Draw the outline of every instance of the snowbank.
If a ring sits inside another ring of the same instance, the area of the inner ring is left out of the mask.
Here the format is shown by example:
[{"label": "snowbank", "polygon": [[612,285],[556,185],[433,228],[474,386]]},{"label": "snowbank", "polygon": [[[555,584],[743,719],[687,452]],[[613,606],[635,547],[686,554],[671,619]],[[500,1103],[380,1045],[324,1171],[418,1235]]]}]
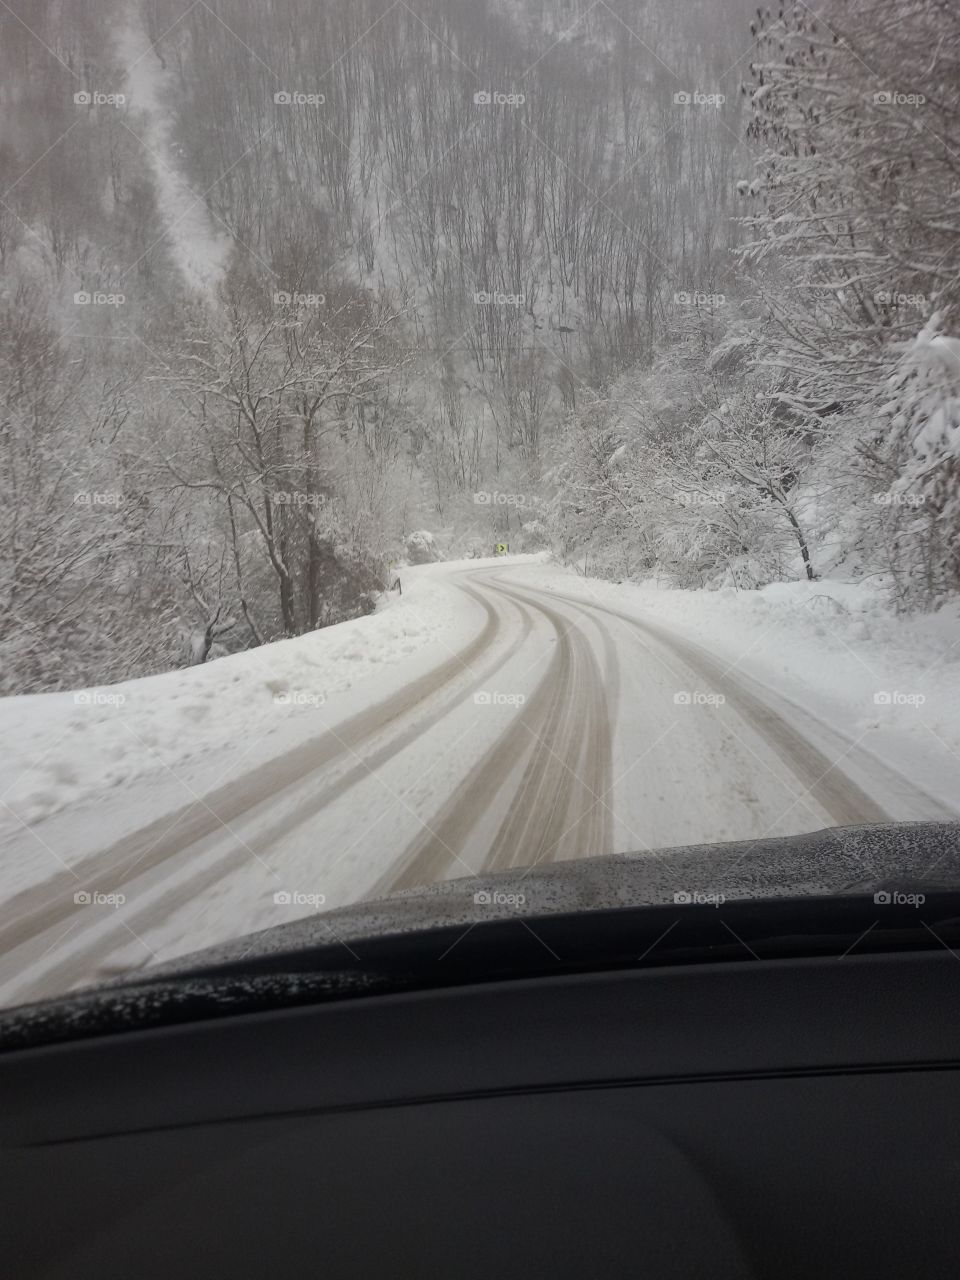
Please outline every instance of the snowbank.
[{"label": "snowbank", "polygon": [[[5,746],[0,766],[1,826],[32,821],[146,775],[174,774],[198,789],[229,770],[231,760],[243,755],[246,769],[333,725],[378,699],[384,683],[397,680],[388,670],[405,661],[404,679],[411,679],[448,658],[451,650],[469,641],[463,627],[483,624],[480,610],[465,623],[461,594],[444,582],[441,565],[402,570],[403,595],[389,594],[374,614],[254,650],[156,676],[75,692],[0,698],[0,734]],[[348,707],[338,695],[352,689]]]}]

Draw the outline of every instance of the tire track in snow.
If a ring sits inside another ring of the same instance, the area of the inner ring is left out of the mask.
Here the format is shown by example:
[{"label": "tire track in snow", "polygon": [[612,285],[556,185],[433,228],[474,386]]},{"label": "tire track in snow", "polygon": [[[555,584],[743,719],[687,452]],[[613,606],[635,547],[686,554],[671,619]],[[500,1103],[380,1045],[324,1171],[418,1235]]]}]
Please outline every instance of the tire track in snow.
[{"label": "tire track in snow", "polygon": [[[843,772],[862,756],[867,781],[904,780],[836,732],[827,730],[826,741],[838,743],[833,759],[791,722],[791,706],[770,693],[770,700],[702,648],[655,625],[605,605],[532,587],[481,571],[459,587],[485,610],[484,627],[463,651],[395,695],[244,778],[238,779],[177,814],[169,834],[170,816],[77,866],[104,887],[118,868],[145,898],[136,914],[90,923],[87,937],[67,940],[62,955],[31,982],[31,998],[57,992],[79,980],[92,981],[107,958],[130,947],[128,924],[147,931],[174,920],[184,904],[232,874],[239,856],[235,848],[184,880],[179,878],[203,839],[219,833],[222,821],[252,823],[257,809],[268,816],[279,797],[318,774],[315,790],[250,838],[264,853],[331,803],[437,725],[530,640],[534,612],[546,620],[556,643],[523,709],[460,786],[442,802],[430,826],[377,883],[371,897],[445,877],[469,842],[475,858],[489,829],[484,871],[612,851],[612,749],[619,699],[618,647],[606,619],[616,619],[649,659],[675,673],[679,684],[722,692],[730,709],[782,765],[781,782],[790,794],[800,788],[838,824],[886,819],[884,807]],[[24,943],[43,947],[75,917],[73,876],[55,877],[59,901],[52,900],[51,881],[11,901],[10,924],[0,927],[0,948]],[[518,612],[522,626],[498,660],[455,690],[446,687],[496,642],[509,608]],[[587,634],[585,623],[596,630],[603,650],[602,666]],[[443,705],[423,708],[423,700],[438,694]],[[368,752],[361,761],[350,761],[350,751]],[[811,735],[821,737],[811,716]],[[446,749],[441,731],[437,751]]]},{"label": "tire track in snow", "polygon": [[[835,731],[823,727],[843,748],[838,758],[831,759],[787,720],[786,715],[774,708],[701,647],[653,624],[602,604],[551,591],[542,593],[549,599],[559,599],[588,611],[604,613],[627,624],[648,654],[658,646],[674,663],[678,660],[713,692],[723,693],[727,703],[762,738],[800,786],[802,792],[824,809],[838,826],[891,820],[886,809],[846,774],[842,767],[843,759],[864,757],[866,771],[900,787],[906,785],[902,777]],[[931,798],[927,803],[941,810]],[[956,816],[944,810],[943,817]]]},{"label": "tire track in snow", "polygon": [[[399,735],[354,766],[345,774],[314,793],[302,804],[268,828],[244,839],[243,847],[234,847],[186,881],[181,881],[137,911],[125,910],[123,920],[98,922],[88,945],[79,950],[75,949],[60,963],[45,969],[40,983],[41,993],[53,994],[64,989],[77,979],[78,974],[94,975],[110,954],[130,943],[130,929],[138,934],[160,927],[183,907],[222,880],[253,854],[266,854],[277,841],[318,813],[328,804],[385,764],[479,688],[500,665],[520,649],[532,630],[532,620],[529,611],[520,607],[521,631],[495,666],[484,670],[465,688],[448,697],[442,706],[409,726]],[[479,593],[468,587],[463,587],[467,594],[480,601]]]},{"label": "tire track in snow", "polygon": [[79,885],[95,886],[105,892],[116,892],[182,851],[229,826],[265,801],[272,801],[310,775],[359,750],[371,737],[384,731],[463,673],[494,641],[502,628],[502,616],[479,592],[474,596],[485,612],[484,627],[464,650],[395,694],[351,718],[334,731],[328,731],[197,799],[174,815],[167,814],[97,854],[91,855],[40,884],[20,892],[6,902],[7,921],[0,926],[0,952],[2,956],[48,929],[67,923],[77,910],[73,895]]},{"label": "tire track in snow", "polygon": [[[483,870],[529,864],[546,859],[602,854],[612,849],[612,817],[604,800],[612,785],[612,727],[607,694],[592,648],[581,630],[556,610],[512,587],[508,591],[495,578],[490,583],[501,597],[533,607],[547,619],[555,633],[556,647],[545,672],[520,713],[429,823],[429,828],[404,854],[399,864],[373,887],[372,897],[444,878],[489,815],[493,805],[522,768],[518,783],[484,858]],[[606,675],[615,699],[618,685],[617,657],[609,636],[604,637]]]}]

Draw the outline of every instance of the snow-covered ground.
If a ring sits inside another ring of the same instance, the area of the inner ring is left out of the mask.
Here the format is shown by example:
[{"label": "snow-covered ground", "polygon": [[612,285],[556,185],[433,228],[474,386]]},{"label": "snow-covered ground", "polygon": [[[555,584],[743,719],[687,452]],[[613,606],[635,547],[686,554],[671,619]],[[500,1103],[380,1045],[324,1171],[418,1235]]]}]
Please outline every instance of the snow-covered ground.
[{"label": "snow-covered ground", "polygon": [[[376,614],[296,638],[170,673],[82,691],[21,696],[0,700],[0,732],[6,747],[0,762],[0,833],[38,822],[84,802],[107,799],[111,818],[100,840],[113,839],[125,829],[123,796],[133,783],[147,779],[155,789],[178,777],[200,792],[212,779],[242,768],[246,772],[316,734],[319,721],[327,729],[376,702],[384,693],[432,669],[448,653],[460,649],[477,627],[477,619],[462,607],[459,594],[428,568],[404,573],[404,593],[385,596]],[[3,887],[18,879],[14,867],[3,866]],[[138,823],[144,815],[139,799],[128,818]],[[174,787],[171,804],[182,802],[182,786]],[[402,662],[402,675],[390,670]]]},{"label": "snow-covered ground", "polygon": [[130,7],[128,23],[118,35],[118,47],[126,73],[125,90],[134,119],[134,129],[146,150],[155,179],[159,205],[173,256],[188,286],[197,291],[208,290],[217,282],[225,266],[230,249],[230,237],[216,223],[207,208],[202,190],[194,191],[183,175],[178,150],[170,136],[170,112],[164,96],[176,91],[173,74],[163,69],[134,6]]},{"label": "snow-covered ground", "polygon": [[608,852],[646,852],[674,844],[787,834],[841,823],[953,816],[960,810],[960,625],[956,613],[898,622],[869,588],[820,583],[784,584],[753,593],[687,592],[585,579],[538,556],[404,567],[402,595],[390,594],[372,616],[193,668],[98,689],[4,699],[0,704],[0,731],[7,746],[0,775],[0,999],[26,999],[372,895],[485,870]]},{"label": "snow-covered ground", "polygon": [[679,591],[650,584],[614,583],[584,577],[571,570],[545,564],[527,576],[540,587],[612,606],[690,637],[723,660],[733,672],[747,674],[861,744],[911,780],[960,809],[960,605],[955,604],[935,614],[896,618],[882,592],[868,584],[805,580],[775,583],[756,591]]}]

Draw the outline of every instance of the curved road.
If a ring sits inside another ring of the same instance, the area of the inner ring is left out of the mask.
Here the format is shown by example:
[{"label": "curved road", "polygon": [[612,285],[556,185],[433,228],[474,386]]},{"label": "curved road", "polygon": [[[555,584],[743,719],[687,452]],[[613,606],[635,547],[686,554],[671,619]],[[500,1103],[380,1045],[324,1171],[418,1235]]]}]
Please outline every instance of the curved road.
[{"label": "curved road", "polygon": [[[464,571],[452,578],[478,619],[474,640],[380,703],[329,728],[324,724],[310,741],[83,859],[5,902],[0,926],[0,993],[7,1002],[32,999],[309,913],[320,897],[328,907],[446,878],[557,859],[651,850],[675,844],[781,834],[838,824],[954,815],[859,747],[683,638],[601,603],[535,587],[507,564]],[[77,905],[77,885],[124,897],[120,907]]]}]

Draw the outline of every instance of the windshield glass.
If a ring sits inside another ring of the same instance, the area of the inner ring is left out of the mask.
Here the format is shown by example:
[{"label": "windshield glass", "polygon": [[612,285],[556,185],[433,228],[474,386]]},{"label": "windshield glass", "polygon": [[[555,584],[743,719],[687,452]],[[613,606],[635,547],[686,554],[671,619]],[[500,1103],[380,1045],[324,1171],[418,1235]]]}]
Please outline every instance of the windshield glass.
[{"label": "windshield glass", "polygon": [[[125,0],[8,0],[0,6],[0,895],[0,1002],[36,999],[362,900],[467,876],[476,907],[532,909],[524,868],[621,852],[651,859],[670,846],[787,836],[840,825],[955,817],[960,809],[960,64],[960,10],[928,0],[835,0],[758,12],[752,0]],[[723,874],[696,892],[723,900]]]}]

